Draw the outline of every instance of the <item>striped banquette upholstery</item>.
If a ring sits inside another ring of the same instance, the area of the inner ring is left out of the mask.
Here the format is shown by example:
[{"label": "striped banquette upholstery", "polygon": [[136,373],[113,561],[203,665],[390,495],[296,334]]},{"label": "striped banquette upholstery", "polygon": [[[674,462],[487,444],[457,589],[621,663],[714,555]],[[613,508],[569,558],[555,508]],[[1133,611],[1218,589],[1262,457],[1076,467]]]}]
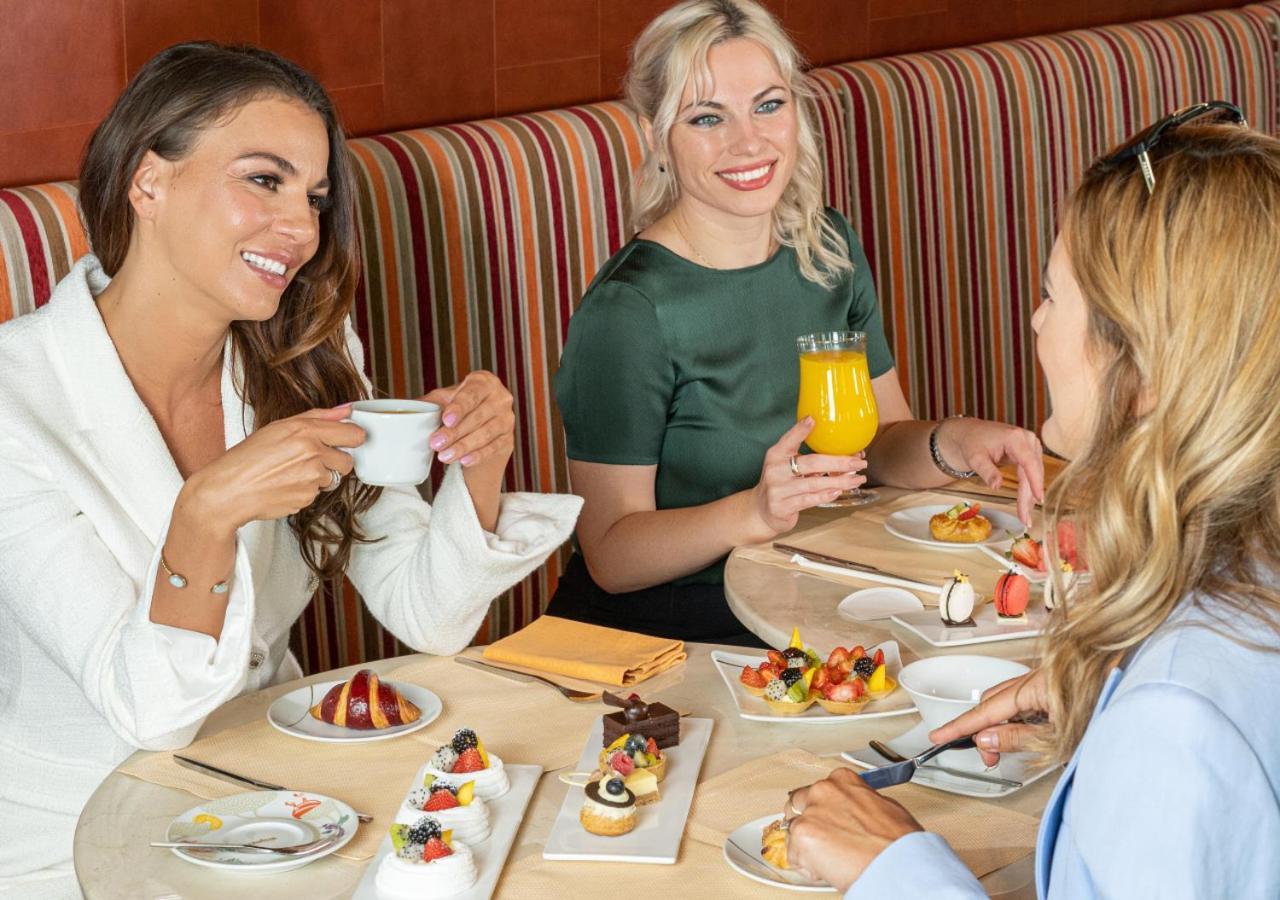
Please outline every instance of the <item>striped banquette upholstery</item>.
[{"label": "striped banquette upholstery", "polygon": [[[847,214],[867,247],[903,383],[918,415],[968,412],[1033,426],[1045,415],[1029,324],[1060,201],[1092,157],[1167,110],[1209,96],[1236,100],[1258,128],[1276,133],[1278,1],[1233,10],[849,64],[815,71],[829,202]],[[550,387],[570,315],[595,270],[628,238],[630,174],[640,154],[639,130],[618,103],[604,104],[357,139],[349,143],[359,182],[359,222],[364,269],[354,314],[377,393],[410,396],[481,367],[498,372],[517,398],[517,446],[507,485],[514,490],[567,491],[562,429]],[[46,302],[50,289],[87,247],[75,214],[75,185],[58,183],[0,191],[0,322]],[[325,584],[295,629],[294,646],[308,672],[394,654],[402,648],[367,613],[349,583]],[[495,604],[477,640],[492,640],[529,622],[544,607],[563,565],[563,553]]]}]

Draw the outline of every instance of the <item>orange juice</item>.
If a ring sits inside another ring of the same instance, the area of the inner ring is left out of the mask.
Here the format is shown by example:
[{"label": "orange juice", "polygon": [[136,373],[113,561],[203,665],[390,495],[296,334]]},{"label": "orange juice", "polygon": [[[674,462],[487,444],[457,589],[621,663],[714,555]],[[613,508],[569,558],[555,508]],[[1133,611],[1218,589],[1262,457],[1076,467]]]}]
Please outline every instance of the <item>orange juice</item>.
[{"label": "orange juice", "polygon": [[800,380],[797,417],[812,416],[816,423],[806,442],[814,452],[835,455],[850,455],[864,450],[875,436],[878,424],[878,413],[870,378],[866,353],[854,350],[839,349],[800,353]]}]

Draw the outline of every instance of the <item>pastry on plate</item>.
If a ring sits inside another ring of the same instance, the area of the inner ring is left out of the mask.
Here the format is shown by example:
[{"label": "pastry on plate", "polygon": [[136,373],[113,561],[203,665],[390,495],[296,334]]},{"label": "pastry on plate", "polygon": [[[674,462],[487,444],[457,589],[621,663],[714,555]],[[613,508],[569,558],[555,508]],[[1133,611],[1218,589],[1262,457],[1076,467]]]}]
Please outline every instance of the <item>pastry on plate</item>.
[{"label": "pastry on plate", "polygon": [[606,714],[603,718],[603,746],[610,746],[621,736],[627,734],[637,734],[647,738],[653,738],[659,749],[679,745],[679,712],[660,702],[646,703],[634,692],[624,699],[606,691],[602,697],[606,704],[622,708],[620,712]]},{"label": "pastry on plate", "polygon": [[994,591],[994,605],[999,618],[1022,618],[1029,603],[1030,587],[1028,579],[1015,569],[1002,574],[997,580]]},{"label": "pastry on plate", "polygon": [[654,738],[635,734],[623,734],[599,753],[599,764],[602,770],[613,768],[625,777],[635,768],[648,769],[660,783],[665,776],[667,760]]},{"label": "pastry on plate", "polygon": [[954,570],[953,577],[944,583],[939,594],[939,614],[944,624],[950,626],[973,625],[972,616],[977,600],[976,594],[968,576],[958,570]]},{"label": "pastry on plate", "polygon": [[990,537],[992,530],[991,522],[980,514],[981,504],[961,502],[943,512],[933,515],[929,521],[930,533],[934,540],[955,543],[979,543]]},{"label": "pastry on plate", "polygon": [[381,681],[376,673],[369,669],[361,669],[345,682],[331,687],[319,703],[310,708],[310,715],[315,719],[342,727],[364,730],[379,729],[411,723],[419,719],[421,714],[419,708],[405,697],[394,685]]},{"label": "pastry on plate", "polygon": [[586,785],[584,801],[580,814],[580,822],[588,832],[605,836],[618,836],[629,832],[634,829],[636,822],[636,796],[625,786],[624,779],[618,776],[608,776]]},{"label": "pastry on plate", "polygon": [[768,824],[763,830],[761,855],[763,859],[771,865],[784,870],[790,868],[787,858],[787,846],[788,832],[783,826],[783,820],[779,819]]},{"label": "pastry on plate", "polygon": [[488,805],[474,794],[475,782],[439,778],[427,773],[423,786],[411,789],[396,817],[396,822],[411,825],[425,814],[434,817],[445,830],[453,831],[454,836],[472,846],[487,839],[491,832],[491,820]]},{"label": "pastry on plate", "polygon": [[474,731],[468,728],[462,728],[455,732],[450,742],[441,747],[427,762],[424,773],[440,777],[463,775],[475,784],[475,796],[485,800],[490,800],[505,794],[510,786],[502,760],[497,754],[489,753]]},{"label": "pastry on plate", "polygon": [[446,897],[461,893],[476,884],[478,872],[472,852],[464,842],[454,840],[450,831],[444,830],[433,816],[422,816],[412,824],[395,823],[390,829],[393,851],[382,858],[376,874],[375,883],[379,896],[389,898],[433,898]]}]

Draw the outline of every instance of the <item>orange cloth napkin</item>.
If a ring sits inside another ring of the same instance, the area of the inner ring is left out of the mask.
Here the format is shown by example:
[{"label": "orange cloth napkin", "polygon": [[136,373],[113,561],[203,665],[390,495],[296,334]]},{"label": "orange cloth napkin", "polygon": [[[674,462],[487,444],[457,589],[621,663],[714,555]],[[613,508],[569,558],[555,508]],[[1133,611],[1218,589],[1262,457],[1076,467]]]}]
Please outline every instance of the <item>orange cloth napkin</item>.
[{"label": "orange cloth napkin", "polygon": [[486,647],[482,656],[493,663],[514,665],[561,675],[618,686],[631,686],[682,663],[687,657],[683,641],[659,638],[543,615],[521,630]]}]

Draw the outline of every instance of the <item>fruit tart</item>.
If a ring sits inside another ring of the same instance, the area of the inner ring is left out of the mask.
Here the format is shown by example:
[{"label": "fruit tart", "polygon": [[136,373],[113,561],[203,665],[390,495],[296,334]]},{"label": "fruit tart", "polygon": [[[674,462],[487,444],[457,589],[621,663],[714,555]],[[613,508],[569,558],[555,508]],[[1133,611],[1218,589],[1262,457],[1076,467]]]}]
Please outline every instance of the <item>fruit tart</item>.
[{"label": "fruit tart", "polygon": [[962,502],[942,512],[934,515],[929,520],[930,533],[934,540],[953,543],[979,543],[990,537],[992,530],[991,522],[980,514],[981,504]]},{"label": "fruit tart", "polygon": [[476,883],[478,872],[472,852],[464,842],[454,840],[451,832],[442,828],[438,820],[431,816],[422,816],[412,824],[396,823],[389,828],[393,851],[382,858],[374,882],[380,897],[399,898],[434,898],[451,896],[465,891]]},{"label": "fruit tart", "polygon": [[[666,775],[667,758],[662,752],[654,738],[635,734],[623,734],[603,749],[599,755],[599,765],[602,770],[613,769],[625,777],[636,768],[649,770],[660,783]],[[627,768],[627,761],[632,764]]]},{"label": "fruit tart", "polygon": [[471,845],[485,841],[491,834],[490,811],[485,801],[475,796],[475,785],[471,780],[445,779],[427,773],[421,787],[416,787],[409,792],[396,817],[397,822],[410,826],[424,815],[431,815],[447,830],[451,830],[456,837]]},{"label": "fruit tart", "polygon": [[364,730],[380,729],[412,723],[420,718],[421,713],[418,707],[410,701],[392,684],[380,681],[378,675],[369,669],[361,669],[345,682],[332,686],[319,703],[310,708],[310,715],[318,720],[341,727]]},{"label": "fruit tart", "polygon": [[502,759],[496,754],[488,753],[474,731],[468,728],[462,728],[455,732],[450,742],[441,747],[428,761],[424,768],[424,775],[429,774],[437,777],[462,776],[474,783],[474,795],[482,799],[490,800],[505,794],[510,786]]}]

